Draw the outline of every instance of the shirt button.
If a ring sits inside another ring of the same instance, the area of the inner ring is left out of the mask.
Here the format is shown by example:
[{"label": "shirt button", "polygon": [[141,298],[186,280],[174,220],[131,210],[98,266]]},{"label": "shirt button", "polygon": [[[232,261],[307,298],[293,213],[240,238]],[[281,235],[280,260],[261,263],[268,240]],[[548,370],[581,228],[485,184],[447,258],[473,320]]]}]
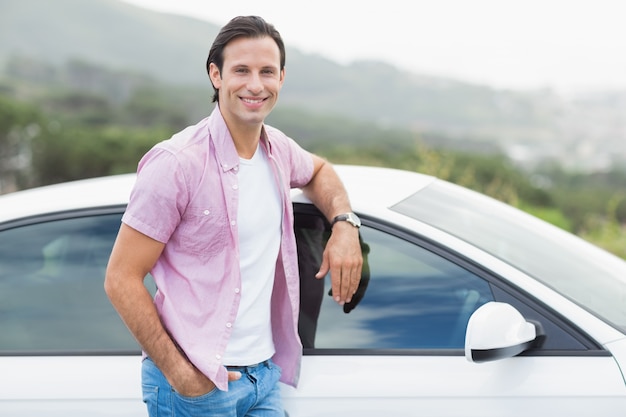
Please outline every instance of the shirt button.
[{"label": "shirt button", "polygon": [[210,211],[208,210],[204,210],[203,213],[205,215],[209,215],[210,213]]},{"label": "shirt button", "polygon": [[222,360],[221,359],[221,355],[220,354],[216,354],[216,356],[215,356],[218,361]]},{"label": "shirt button", "polygon": [[236,225],[236,222],[235,221],[231,221],[231,225],[234,226]]},{"label": "shirt button", "polygon": [[238,185],[236,184],[231,187],[235,190],[239,189],[238,188]]},{"label": "shirt button", "polygon": [[236,288],[235,291],[236,294],[239,294],[240,293],[240,289],[238,288]]},{"label": "shirt button", "polygon": [[226,323],[226,327],[229,328],[233,327],[231,326],[233,325],[229,322],[230,323]]}]

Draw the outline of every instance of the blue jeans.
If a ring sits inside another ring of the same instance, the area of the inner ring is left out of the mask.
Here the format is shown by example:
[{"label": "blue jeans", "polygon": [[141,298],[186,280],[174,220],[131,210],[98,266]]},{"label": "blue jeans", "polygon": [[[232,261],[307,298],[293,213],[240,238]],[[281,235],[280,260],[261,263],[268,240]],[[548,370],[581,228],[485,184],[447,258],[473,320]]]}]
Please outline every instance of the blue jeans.
[{"label": "blue jeans", "polygon": [[223,417],[284,417],[285,413],[283,409],[278,381],[282,370],[270,360],[254,366],[238,367],[228,367],[229,370],[241,372],[241,379],[228,382],[228,391],[221,391],[216,388],[210,392],[198,397],[185,397],[176,392],[150,358],[145,358],[142,364],[142,380],[143,400],[147,406],[150,417],[216,416]]}]

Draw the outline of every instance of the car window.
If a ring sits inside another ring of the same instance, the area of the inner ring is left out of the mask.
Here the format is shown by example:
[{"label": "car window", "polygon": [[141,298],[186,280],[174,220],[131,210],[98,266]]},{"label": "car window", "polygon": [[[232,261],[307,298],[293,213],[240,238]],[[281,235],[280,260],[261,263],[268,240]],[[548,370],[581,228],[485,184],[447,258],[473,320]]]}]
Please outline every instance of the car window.
[{"label": "car window", "polygon": [[0,231],[0,333],[0,352],[40,353],[53,352],[57,353],[138,351],[138,346],[114,310],[104,292],[103,286],[105,270],[109,255],[120,224],[121,213],[48,220]]},{"label": "car window", "polygon": [[338,306],[329,295],[330,287],[329,276],[322,280],[315,280],[314,275],[319,268],[322,251],[329,233],[326,222],[315,214],[298,214],[295,222],[301,275],[301,306],[299,331],[305,348],[332,349],[460,349],[464,347],[465,329],[470,316],[479,306],[494,299],[489,284],[481,278],[461,267],[413,243],[368,226],[359,229],[364,260],[362,287],[357,293],[358,304],[345,307]]},{"label": "car window", "polygon": [[549,224],[522,211],[486,196],[450,183],[435,181],[425,188],[403,200],[390,209],[453,235],[502,260],[555,290],[614,327],[626,332],[626,310],[623,303],[626,298],[626,263],[621,259],[561,229]]}]

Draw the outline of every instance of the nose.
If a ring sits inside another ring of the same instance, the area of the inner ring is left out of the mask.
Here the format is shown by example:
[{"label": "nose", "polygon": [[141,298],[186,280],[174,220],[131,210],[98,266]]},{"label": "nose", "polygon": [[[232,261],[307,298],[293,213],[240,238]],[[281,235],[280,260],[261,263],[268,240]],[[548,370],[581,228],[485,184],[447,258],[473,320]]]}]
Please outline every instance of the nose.
[{"label": "nose", "polygon": [[253,94],[258,94],[262,92],[264,87],[261,79],[260,75],[255,73],[251,73],[250,77],[249,77],[247,85],[247,89]]}]

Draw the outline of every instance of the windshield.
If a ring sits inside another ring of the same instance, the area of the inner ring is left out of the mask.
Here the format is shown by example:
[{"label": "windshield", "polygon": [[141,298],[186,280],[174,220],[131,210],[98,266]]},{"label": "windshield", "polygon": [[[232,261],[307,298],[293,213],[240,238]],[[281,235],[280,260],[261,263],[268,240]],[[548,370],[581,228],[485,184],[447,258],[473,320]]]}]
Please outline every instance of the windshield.
[{"label": "windshield", "polygon": [[590,244],[575,236],[516,209],[483,195],[449,183],[438,181],[394,206],[393,210],[421,221],[454,235],[499,258],[547,285],[600,318],[626,332],[626,262],[615,256]]}]

